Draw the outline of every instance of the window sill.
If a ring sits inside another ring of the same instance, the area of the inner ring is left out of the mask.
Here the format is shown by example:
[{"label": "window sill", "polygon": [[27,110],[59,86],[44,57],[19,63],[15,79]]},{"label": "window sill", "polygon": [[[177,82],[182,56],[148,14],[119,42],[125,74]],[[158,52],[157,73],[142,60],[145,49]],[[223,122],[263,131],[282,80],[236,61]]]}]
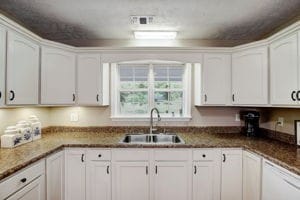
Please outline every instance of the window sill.
[{"label": "window sill", "polygon": [[[113,116],[111,117],[112,121],[135,121],[144,122],[148,122],[150,121],[150,117],[140,116]],[[186,116],[182,117],[161,117],[161,121],[164,122],[187,122],[191,120],[193,118],[190,116]],[[157,119],[156,115],[154,118],[155,122]]]}]

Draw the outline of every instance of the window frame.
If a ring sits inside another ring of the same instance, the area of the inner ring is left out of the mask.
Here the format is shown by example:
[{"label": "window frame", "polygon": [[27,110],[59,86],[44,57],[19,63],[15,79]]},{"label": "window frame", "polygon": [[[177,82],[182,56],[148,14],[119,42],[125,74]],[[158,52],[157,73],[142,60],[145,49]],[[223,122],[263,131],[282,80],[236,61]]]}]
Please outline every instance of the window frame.
[{"label": "window frame", "polygon": [[[154,65],[170,66],[179,65],[183,65],[184,70],[183,81],[183,116],[173,116],[175,117],[163,115],[161,115],[162,121],[190,121],[192,117],[191,116],[191,78],[192,63],[186,63],[170,61],[157,61],[147,60],[145,61],[135,61],[127,62],[111,63],[111,119],[114,121],[148,121],[150,118],[150,109],[155,106],[154,95],[155,90],[154,85],[154,76],[153,71]],[[148,113],[141,115],[124,115],[120,114],[120,74],[119,70],[121,65],[145,65],[149,67],[148,82],[148,100],[149,106]]]}]

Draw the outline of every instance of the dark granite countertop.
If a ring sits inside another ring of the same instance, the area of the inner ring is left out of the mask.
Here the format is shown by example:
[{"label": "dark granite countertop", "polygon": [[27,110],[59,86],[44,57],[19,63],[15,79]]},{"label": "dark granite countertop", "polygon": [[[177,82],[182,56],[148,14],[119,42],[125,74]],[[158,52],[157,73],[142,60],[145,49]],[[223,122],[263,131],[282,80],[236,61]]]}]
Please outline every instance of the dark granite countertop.
[{"label": "dark granite countertop", "polygon": [[116,148],[244,148],[272,161],[273,162],[299,175],[300,175],[300,148],[297,149],[294,145],[287,144],[282,142],[264,138],[248,138],[240,134],[234,133],[209,133],[205,132],[181,133],[177,134],[185,140],[185,144],[175,145],[126,145],[118,143],[125,133],[86,132],[57,132],[44,134],[42,139],[11,149],[0,149],[0,180],[5,178],[28,165],[47,156],[48,155],[65,147],[83,147]]}]

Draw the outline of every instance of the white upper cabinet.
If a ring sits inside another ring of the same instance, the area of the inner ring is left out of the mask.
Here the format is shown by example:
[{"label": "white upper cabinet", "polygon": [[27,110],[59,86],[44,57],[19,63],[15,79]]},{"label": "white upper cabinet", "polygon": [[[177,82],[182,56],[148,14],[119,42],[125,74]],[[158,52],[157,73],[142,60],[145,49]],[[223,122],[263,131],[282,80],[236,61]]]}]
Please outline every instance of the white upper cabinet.
[{"label": "white upper cabinet", "polygon": [[232,104],[241,105],[259,105],[268,104],[268,47],[260,47],[258,48],[254,48],[238,52],[232,54]]},{"label": "white upper cabinet", "polygon": [[77,84],[78,104],[83,105],[100,105],[102,104],[102,100],[101,81],[102,79],[101,74],[101,70],[100,55],[96,54],[81,54],[83,55],[78,55]]},{"label": "white upper cabinet", "polygon": [[5,80],[6,80],[5,76],[6,60],[6,30],[3,28],[5,27],[0,26],[0,107],[4,106],[5,102]]},{"label": "white upper cabinet", "polygon": [[76,58],[74,53],[64,50],[56,48],[42,47],[41,72],[41,104],[47,104],[52,105],[50,104],[56,105],[54,104],[63,105],[74,104],[76,99],[75,90],[75,79],[76,63],[75,65]]},{"label": "white upper cabinet", "polygon": [[243,180],[242,173],[243,172],[242,165],[242,150],[225,150],[221,152],[223,157],[222,159],[221,180],[221,200],[240,200],[243,198],[242,191]]},{"label": "white upper cabinet", "polygon": [[202,81],[203,79],[202,86],[203,91],[202,94],[202,101],[204,105],[226,105],[230,103],[231,76],[231,56],[227,54],[204,54],[203,68],[202,75]]},{"label": "white upper cabinet", "polygon": [[271,85],[270,89],[271,89],[270,93],[271,97],[271,104],[276,105],[294,105],[298,104],[296,97],[297,91],[300,87],[298,86],[299,82],[299,71],[298,60],[300,56],[298,55],[297,44],[298,37],[297,32],[288,36],[278,40],[274,42],[270,45],[270,71]]},{"label": "white upper cabinet", "polygon": [[260,200],[261,192],[261,158],[249,152],[245,151],[243,151],[243,200]]},{"label": "white upper cabinet", "polygon": [[32,41],[16,33],[8,31],[7,48],[7,78],[6,93],[7,91],[6,99],[6,103],[10,105],[38,104],[39,94],[39,46]]}]

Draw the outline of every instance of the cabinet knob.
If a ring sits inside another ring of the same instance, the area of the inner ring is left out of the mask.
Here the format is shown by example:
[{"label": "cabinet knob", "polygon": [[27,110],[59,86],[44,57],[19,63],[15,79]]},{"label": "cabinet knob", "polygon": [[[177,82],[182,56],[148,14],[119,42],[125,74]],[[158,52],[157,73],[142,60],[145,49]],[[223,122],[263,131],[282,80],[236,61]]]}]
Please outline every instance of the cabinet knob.
[{"label": "cabinet knob", "polygon": [[194,174],[198,173],[197,172],[197,166],[194,166]]},{"label": "cabinet knob", "polygon": [[26,178],[22,178],[20,181],[23,183],[24,183],[28,180]]},{"label": "cabinet knob", "polygon": [[232,94],[232,99],[233,103],[235,100],[235,96],[236,95]]},{"label": "cabinet knob", "polygon": [[96,97],[97,102],[99,102],[99,94],[97,94]]},{"label": "cabinet knob", "polygon": [[0,100],[2,96],[2,92],[0,90]]},{"label": "cabinet knob", "polygon": [[76,98],[75,94],[73,94],[73,102],[75,102]]},{"label": "cabinet knob", "polygon": [[98,154],[98,157],[101,158],[103,156],[100,154]]},{"label": "cabinet knob", "polygon": [[201,156],[204,158],[207,156],[204,154]]},{"label": "cabinet knob", "polygon": [[204,101],[207,102],[207,95],[205,93],[204,97]]}]

